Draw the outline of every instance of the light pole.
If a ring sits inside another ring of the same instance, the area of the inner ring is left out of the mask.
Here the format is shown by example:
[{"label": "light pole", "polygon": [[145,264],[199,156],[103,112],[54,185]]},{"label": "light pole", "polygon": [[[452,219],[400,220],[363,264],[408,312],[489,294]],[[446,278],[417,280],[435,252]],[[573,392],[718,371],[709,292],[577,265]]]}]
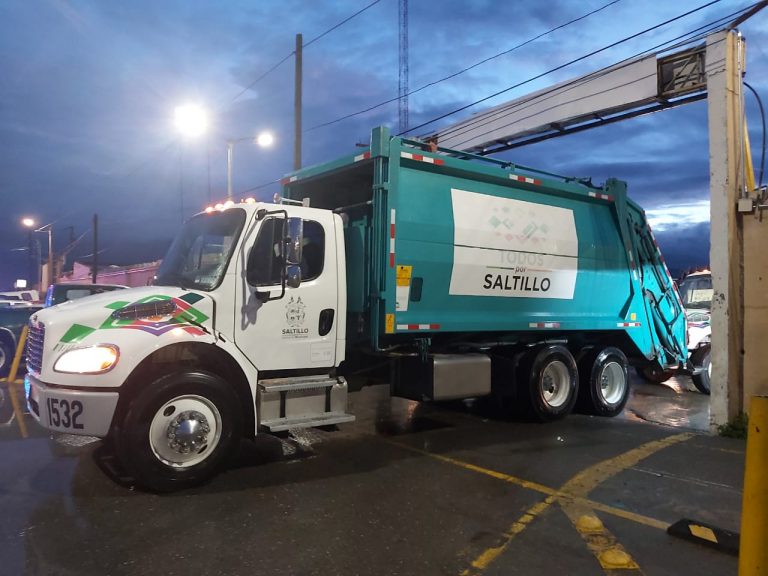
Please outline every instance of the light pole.
[{"label": "light pole", "polygon": [[[34,219],[26,217],[21,220],[22,225],[28,228],[33,232],[46,232],[48,236],[48,244],[47,267],[48,272],[46,290],[48,286],[54,283],[53,260],[52,237],[52,227],[53,223],[50,223],[35,229],[36,223]],[[42,293],[42,273],[40,273],[39,288]],[[41,271],[42,266],[40,263],[39,267]]]},{"label": "light pole", "polygon": [[248,141],[252,141],[262,148],[267,148],[273,145],[274,137],[270,132],[262,132],[255,137],[246,137],[234,139],[229,139],[226,141],[227,145],[227,200],[232,200],[233,195],[232,188],[233,155],[234,145],[236,143]]}]

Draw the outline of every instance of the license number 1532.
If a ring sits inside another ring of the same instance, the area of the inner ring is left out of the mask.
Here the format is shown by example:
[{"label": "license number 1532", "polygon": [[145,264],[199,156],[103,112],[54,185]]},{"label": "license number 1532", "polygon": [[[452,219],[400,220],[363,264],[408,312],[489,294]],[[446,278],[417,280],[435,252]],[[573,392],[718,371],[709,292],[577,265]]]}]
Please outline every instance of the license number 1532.
[{"label": "license number 1532", "polygon": [[46,402],[47,404],[48,424],[55,427],[59,427],[75,429],[83,429],[83,425],[80,419],[83,413],[83,405],[81,401],[77,400],[70,401],[63,399],[49,397]]}]

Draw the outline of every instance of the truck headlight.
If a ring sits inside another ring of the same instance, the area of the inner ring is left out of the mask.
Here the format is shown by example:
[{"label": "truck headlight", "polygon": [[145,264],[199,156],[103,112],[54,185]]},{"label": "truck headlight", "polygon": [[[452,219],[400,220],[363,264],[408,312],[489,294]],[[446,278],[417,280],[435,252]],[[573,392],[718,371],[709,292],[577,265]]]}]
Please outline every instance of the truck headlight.
[{"label": "truck headlight", "polygon": [[117,363],[119,356],[119,350],[117,346],[106,344],[70,350],[62,354],[55,363],[53,371],[66,373],[85,374],[96,374],[109,371]]}]

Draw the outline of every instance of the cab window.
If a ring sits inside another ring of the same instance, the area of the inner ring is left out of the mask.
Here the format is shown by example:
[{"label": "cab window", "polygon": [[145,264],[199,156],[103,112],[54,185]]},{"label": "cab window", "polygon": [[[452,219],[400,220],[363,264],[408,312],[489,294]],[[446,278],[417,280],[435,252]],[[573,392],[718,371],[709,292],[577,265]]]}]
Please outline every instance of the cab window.
[{"label": "cab window", "polygon": [[[283,233],[283,218],[270,217],[264,220],[255,243],[249,255],[248,267],[249,273],[249,283],[255,286],[281,285],[281,276],[283,264],[280,254],[280,244]],[[325,250],[324,233],[322,226],[317,221],[303,220],[303,236],[302,257],[301,261],[302,281],[308,281],[317,278],[322,272],[324,265],[324,254]]]}]

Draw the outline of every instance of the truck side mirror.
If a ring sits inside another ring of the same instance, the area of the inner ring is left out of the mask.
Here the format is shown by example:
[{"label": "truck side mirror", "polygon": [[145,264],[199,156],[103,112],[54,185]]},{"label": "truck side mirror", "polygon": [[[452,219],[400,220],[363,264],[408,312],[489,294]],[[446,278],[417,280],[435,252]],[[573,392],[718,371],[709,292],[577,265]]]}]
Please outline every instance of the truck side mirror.
[{"label": "truck side mirror", "polygon": [[288,218],[285,256],[286,264],[300,266],[302,257],[303,237],[303,220],[300,218]]},{"label": "truck side mirror", "polygon": [[297,288],[301,285],[302,277],[301,267],[298,265],[288,265],[286,268],[285,279],[285,283],[287,287],[292,288]]}]

